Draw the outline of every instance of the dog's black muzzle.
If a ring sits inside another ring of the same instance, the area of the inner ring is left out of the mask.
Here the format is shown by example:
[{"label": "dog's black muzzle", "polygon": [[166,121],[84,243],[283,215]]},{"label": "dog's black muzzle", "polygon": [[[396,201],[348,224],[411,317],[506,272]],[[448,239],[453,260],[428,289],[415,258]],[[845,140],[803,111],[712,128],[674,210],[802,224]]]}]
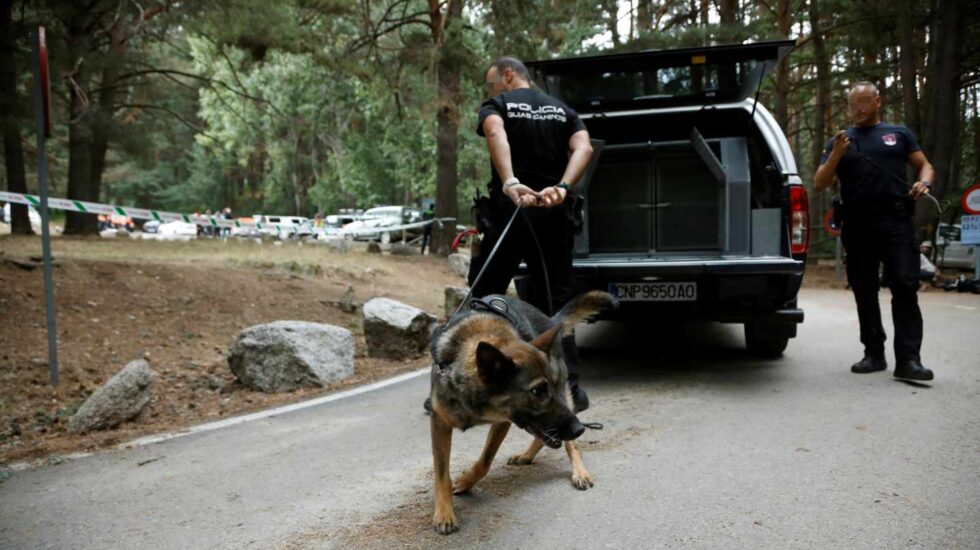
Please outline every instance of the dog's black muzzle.
[{"label": "dog's black muzzle", "polygon": [[514,423],[520,428],[542,441],[546,446],[556,449],[561,447],[563,442],[575,440],[586,431],[586,427],[573,414],[559,422],[543,422],[539,419],[513,419]]}]

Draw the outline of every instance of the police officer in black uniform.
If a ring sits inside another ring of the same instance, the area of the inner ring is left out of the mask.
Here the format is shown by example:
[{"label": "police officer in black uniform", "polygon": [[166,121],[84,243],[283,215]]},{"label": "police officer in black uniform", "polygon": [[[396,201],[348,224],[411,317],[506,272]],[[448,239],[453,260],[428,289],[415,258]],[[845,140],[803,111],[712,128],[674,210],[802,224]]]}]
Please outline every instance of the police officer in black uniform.
[{"label": "police officer in black uniform", "polygon": [[[588,164],[592,151],[588,131],[576,112],[560,101],[530,87],[531,80],[527,69],[521,61],[511,57],[501,57],[487,69],[486,82],[489,99],[481,105],[477,134],[486,138],[492,162],[492,178],[488,186],[490,195],[485,214],[489,217],[479,255],[472,260],[468,279],[471,286],[516,208],[524,206],[526,216],[518,216],[481,278],[473,288],[474,297],[505,293],[522,260],[528,264],[530,277],[522,298],[547,314],[553,314],[572,297],[571,273],[574,238],[572,200],[565,201]],[[578,387],[577,356],[573,336],[567,336],[562,343],[569,369],[569,381],[577,412],[588,407],[586,393]],[[551,302],[548,301],[544,272],[550,285]],[[540,246],[540,252],[535,243],[535,235]]]},{"label": "police officer in black uniform", "polygon": [[[863,359],[851,367],[853,373],[870,373],[887,369],[884,351],[885,336],[878,301],[880,265],[884,264],[885,278],[892,292],[892,312],[894,327],[895,378],[916,381],[933,380],[933,372],[922,365],[920,358],[923,324],[917,298],[919,266],[919,252],[915,243],[912,217],[915,200],[928,192],[934,171],[910,130],[902,125],[882,123],[879,117],[881,101],[876,87],[871,82],[859,82],[848,93],[848,106],[853,126],[838,133],[826,145],[821,164],[814,177],[814,189],[819,192],[831,187],[835,175],[840,183],[842,238],[847,254],[847,275],[857,303],[861,341],[865,349]],[[910,188],[906,182],[907,164],[918,170],[918,179]]]}]

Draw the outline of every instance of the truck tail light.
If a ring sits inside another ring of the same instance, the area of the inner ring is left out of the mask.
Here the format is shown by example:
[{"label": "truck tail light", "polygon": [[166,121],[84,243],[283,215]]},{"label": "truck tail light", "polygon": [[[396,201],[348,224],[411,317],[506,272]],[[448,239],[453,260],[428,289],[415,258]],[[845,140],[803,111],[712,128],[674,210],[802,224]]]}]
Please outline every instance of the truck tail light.
[{"label": "truck tail light", "polygon": [[807,192],[802,185],[794,185],[789,188],[790,194],[790,203],[791,229],[790,233],[791,255],[807,254],[809,243],[809,208]]}]

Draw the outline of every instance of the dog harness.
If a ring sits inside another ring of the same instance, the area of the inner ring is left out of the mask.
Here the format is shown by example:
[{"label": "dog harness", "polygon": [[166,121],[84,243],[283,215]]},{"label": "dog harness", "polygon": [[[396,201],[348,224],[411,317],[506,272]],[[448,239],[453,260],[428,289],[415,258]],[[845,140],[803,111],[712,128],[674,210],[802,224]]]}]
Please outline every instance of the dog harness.
[{"label": "dog harness", "polygon": [[[480,298],[470,298],[469,303],[470,312],[455,315],[446,322],[433,337],[432,341],[435,342],[441,334],[453,326],[473,313],[487,312],[498,316],[504,319],[520,333],[519,326],[511,316],[507,302],[499,298],[493,297],[488,299]],[[444,371],[448,365],[436,362],[440,371]],[[431,354],[435,360],[434,347]],[[521,333],[521,336],[526,338],[528,336]]]}]

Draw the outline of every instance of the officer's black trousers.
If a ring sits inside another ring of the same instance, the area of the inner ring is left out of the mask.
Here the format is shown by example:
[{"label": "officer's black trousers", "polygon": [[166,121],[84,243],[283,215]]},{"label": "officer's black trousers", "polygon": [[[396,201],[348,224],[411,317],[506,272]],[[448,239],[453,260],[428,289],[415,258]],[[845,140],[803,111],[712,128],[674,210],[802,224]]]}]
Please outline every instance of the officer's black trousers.
[{"label": "officer's black trousers", "polygon": [[[493,206],[490,225],[485,231],[478,256],[472,259],[467,279],[473,289],[472,296],[479,298],[492,294],[504,294],[523,260],[528,266],[529,276],[520,297],[550,316],[557,312],[572,296],[571,273],[574,238],[570,201],[550,209],[528,208],[518,215],[477,285],[473,286],[474,281],[501,235],[514,210],[512,205],[497,201]],[[570,386],[575,387],[578,381],[578,357],[573,334],[562,339],[563,349],[568,367]],[[551,297],[549,304],[543,266],[546,268]],[[533,235],[527,224],[533,227]],[[535,243],[535,235],[541,251]]]},{"label": "officer's black trousers", "polygon": [[920,264],[919,252],[916,248],[912,223],[909,216],[876,214],[861,216],[850,216],[844,220],[842,238],[847,254],[847,276],[856,300],[860,325],[860,338],[867,353],[883,354],[886,337],[882,324],[878,298],[879,290],[879,266],[884,264],[884,278],[891,290],[893,323],[895,328],[894,349],[896,361],[918,360],[923,332],[923,322],[917,299]]},{"label": "officer's black trousers", "polygon": [[[522,260],[528,265],[529,277],[521,298],[550,316],[558,311],[571,297],[571,280],[572,250],[574,242],[569,202],[549,209],[528,208],[518,215],[477,285],[473,287],[473,296],[482,297],[491,294],[504,294],[517,271]],[[468,280],[472,287],[475,278],[483,266],[513,213],[513,206],[496,203],[492,211],[492,222],[485,232],[480,248],[480,254],[471,261]],[[548,302],[543,265],[550,285],[551,303]],[[540,246],[540,253],[535,241],[535,235]],[[533,235],[528,226],[528,222],[533,228]]]}]

